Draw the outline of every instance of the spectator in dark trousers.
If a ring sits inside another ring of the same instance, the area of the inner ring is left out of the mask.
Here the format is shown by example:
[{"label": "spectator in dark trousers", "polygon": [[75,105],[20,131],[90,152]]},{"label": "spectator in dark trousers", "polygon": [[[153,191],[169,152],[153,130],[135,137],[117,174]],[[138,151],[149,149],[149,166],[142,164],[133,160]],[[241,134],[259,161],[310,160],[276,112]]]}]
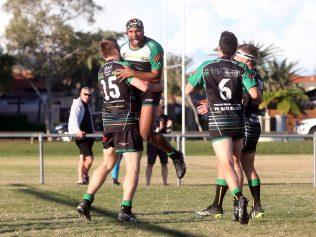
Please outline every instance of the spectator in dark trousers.
[{"label": "spectator in dark trousers", "polygon": [[88,138],[84,136],[88,133],[94,133],[94,129],[93,122],[89,106],[89,102],[91,97],[91,87],[83,87],[80,91],[80,96],[76,99],[74,99],[71,108],[68,125],[68,130],[70,134],[76,134],[76,138],[75,141],[80,151],[79,161],[78,168],[78,184],[89,184],[89,177],[88,173],[94,158],[92,149],[94,142],[94,138]]}]

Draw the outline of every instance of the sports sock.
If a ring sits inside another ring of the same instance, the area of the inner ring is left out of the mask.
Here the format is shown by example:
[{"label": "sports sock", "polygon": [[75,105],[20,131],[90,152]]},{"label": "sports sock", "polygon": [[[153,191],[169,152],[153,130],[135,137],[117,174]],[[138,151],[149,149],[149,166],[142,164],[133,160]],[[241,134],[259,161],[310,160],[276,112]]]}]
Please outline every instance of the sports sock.
[{"label": "sports sock", "polygon": [[248,180],[248,185],[250,189],[251,193],[253,197],[253,203],[254,201],[253,205],[255,205],[253,206],[260,205],[260,179],[251,179],[253,180]]},{"label": "sports sock", "polygon": [[243,195],[240,189],[238,188],[236,188],[232,190],[231,193],[233,195],[234,199],[238,201],[238,200],[242,195],[243,197]]},{"label": "sports sock", "polygon": [[123,200],[121,204],[121,208],[125,213],[129,214],[131,213],[132,205],[132,201],[130,200]]},{"label": "sports sock", "polygon": [[216,194],[212,205],[215,205],[221,207],[223,202],[223,200],[228,189],[228,186],[225,180],[226,179],[217,179],[216,192]]},{"label": "sports sock", "polygon": [[176,149],[173,149],[173,151],[166,153],[168,157],[172,158],[170,159],[175,159],[176,158],[175,155],[177,151]]},{"label": "sports sock", "polygon": [[84,201],[88,204],[91,205],[93,203],[94,199],[94,195],[86,193],[83,195],[83,197]]}]

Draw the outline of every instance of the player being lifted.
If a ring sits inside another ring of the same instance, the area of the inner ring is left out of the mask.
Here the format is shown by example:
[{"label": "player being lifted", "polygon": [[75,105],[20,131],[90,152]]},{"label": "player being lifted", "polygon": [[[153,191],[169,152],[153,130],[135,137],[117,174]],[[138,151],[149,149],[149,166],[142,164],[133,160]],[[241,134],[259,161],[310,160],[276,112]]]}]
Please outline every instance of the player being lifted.
[{"label": "player being lifted", "polygon": [[154,84],[143,81],[137,78],[131,78],[119,81],[116,77],[116,70],[123,67],[127,64],[121,60],[118,44],[114,38],[108,38],[100,42],[100,53],[106,62],[101,68],[98,74],[98,85],[102,94],[103,98],[102,117],[104,130],[103,133],[103,151],[104,159],[102,164],[94,171],[86,193],[83,195],[83,200],[77,208],[80,215],[91,221],[90,211],[94,196],[97,191],[104,182],[107,176],[116,164],[118,157],[115,153],[123,153],[124,159],[126,163],[126,174],[123,185],[123,199],[118,217],[118,221],[135,221],[136,218],[132,212],[132,201],[138,184],[141,154],[143,149],[143,142],[139,130],[138,103],[135,93],[134,86],[144,92],[149,91],[155,92],[163,90],[161,84]]},{"label": "player being lifted", "polygon": [[[244,91],[242,103],[244,112],[245,123],[244,132],[244,138],[243,147],[241,153],[241,157],[234,157],[234,163],[237,173],[244,171],[248,180],[248,184],[253,198],[253,204],[251,212],[251,217],[256,218],[261,218],[264,211],[261,206],[260,199],[260,179],[254,167],[255,153],[257,144],[260,136],[261,130],[260,123],[258,118],[259,110],[259,106],[246,91]],[[263,82],[261,77],[255,67],[256,65],[256,60],[258,56],[258,50],[253,44],[243,44],[238,47],[235,58],[238,61],[246,64],[255,74],[254,78],[258,83],[261,94],[263,91]],[[206,216],[213,215],[216,217],[223,214],[223,210],[222,205],[224,197],[228,188],[227,183],[222,179],[217,179],[216,194],[213,203],[205,209],[195,213],[199,216]],[[208,113],[207,104],[204,103],[198,107],[199,113],[204,114]],[[237,212],[234,211],[234,220],[238,220]],[[241,185],[243,185],[243,179],[240,179]],[[236,204],[233,209],[237,211]],[[242,178],[242,173],[237,176]],[[239,166],[241,161],[242,168]],[[219,174],[222,172],[220,169]]]},{"label": "player being lifted", "polygon": [[256,100],[260,100],[261,94],[257,86],[257,82],[253,78],[254,74],[244,64],[236,62],[232,58],[236,51],[237,47],[237,38],[233,33],[225,31],[221,34],[219,42],[219,59],[207,61],[203,63],[189,79],[185,89],[187,94],[193,93],[194,88],[205,88],[209,109],[208,107],[209,130],[214,151],[218,160],[218,164],[223,171],[221,179],[226,181],[231,192],[238,205],[238,218],[241,224],[247,224],[249,220],[249,216],[247,212],[248,199],[242,194],[242,190],[239,179],[234,168],[233,156],[240,157],[242,143],[244,120],[243,118],[242,101],[243,88],[247,90],[252,98]]},{"label": "player being lifted", "polygon": [[[121,46],[120,52],[123,59],[130,63],[131,67],[126,67],[123,69],[118,69],[118,78],[129,78],[133,76],[149,82],[158,83],[160,82],[163,66],[163,50],[159,43],[144,35],[144,27],[142,21],[138,19],[130,19],[126,25],[126,34],[128,38],[128,42]],[[142,104],[140,116],[140,133],[144,141],[149,142],[164,151],[172,160],[174,164],[178,178],[182,178],[185,174],[186,170],[182,152],[172,147],[162,134],[154,132],[153,128],[158,106],[161,96],[161,92],[155,93],[147,92],[140,95]]]}]

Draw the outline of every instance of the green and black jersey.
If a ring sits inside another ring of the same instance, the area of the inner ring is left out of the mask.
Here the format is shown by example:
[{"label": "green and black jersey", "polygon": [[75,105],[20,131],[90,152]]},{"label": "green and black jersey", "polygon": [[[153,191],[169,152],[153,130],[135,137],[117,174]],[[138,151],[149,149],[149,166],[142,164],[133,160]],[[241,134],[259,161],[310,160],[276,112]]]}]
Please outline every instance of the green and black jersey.
[{"label": "green and black jersey", "polygon": [[140,104],[139,99],[136,98],[134,89],[130,84],[131,78],[121,81],[117,79],[116,74],[116,70],[129,65],[125,62],[114,61],[110,61],[103,65],[99,71],[98,76],[98,85],[103,97],[102,115],[104,131],[109,132],[118,132],[127,130],[131,128],[138,128],[138,124],[139,116],[138,118],[139,104]]},{"label": "green and black jersey", "polygon": [[209,118],[209,128],[212,138],[215,139],[222,137],[242,137],[242,130],[244,126],[243,113],[241,102],[244,88],[247,92],[252,87],[256,86],[257,82],[253,79],[254,73],[248,69],[246,65],[238,62],[226,57],[224,57],[214,60],[210,60],[203,63],[189,79],[189,83],[194,87],[205,88],[209,109],[208,120]]},{"label": "green and black jersey", "polygon": [[151,72],[151,70],[161,70],[163,67],[163,56],[164,54],[163,49],[159,43],[152,39],[148,37],[144,37],[144,45],[140,48],[136,50],[130,48],[130,46],[129,42],[127,42],[121,46],[120,52],[123,59],[128,62],[131,66],[132,69],[135,70],[145,72]]},{"label": "green and black jersey", "polygon": [[[243,97],[243,104],[245,117],[250,117],[252,113],[253,114],[258,115],[259,113],[259,105],[254,103],[253,99],[251,97],[248,92],[244,92]],[[251,70],[255,73],[254,80],[256,80],[258,84],[259,89],[263,94],[263,81],[260,75],[256,69],[253,69]]]}]

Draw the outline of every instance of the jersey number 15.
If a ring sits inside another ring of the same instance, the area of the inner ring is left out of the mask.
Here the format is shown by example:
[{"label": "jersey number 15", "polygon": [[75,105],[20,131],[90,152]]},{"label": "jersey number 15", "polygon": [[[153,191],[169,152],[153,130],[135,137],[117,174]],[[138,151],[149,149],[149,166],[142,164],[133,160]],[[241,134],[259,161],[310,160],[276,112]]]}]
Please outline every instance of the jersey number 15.
[{"label": "jersey number 15", "polygon": [[116,99],[120,97],[120,94],[119,87],[115,84],[112,82],[117,80],[115,76],[111,76],[110,78],[109,76],[107,83],[105,82],[107,81],[101,80],[100,82],[102,85],[102,94],[105,100],[109,100],[111,98],[109,97]]}]

